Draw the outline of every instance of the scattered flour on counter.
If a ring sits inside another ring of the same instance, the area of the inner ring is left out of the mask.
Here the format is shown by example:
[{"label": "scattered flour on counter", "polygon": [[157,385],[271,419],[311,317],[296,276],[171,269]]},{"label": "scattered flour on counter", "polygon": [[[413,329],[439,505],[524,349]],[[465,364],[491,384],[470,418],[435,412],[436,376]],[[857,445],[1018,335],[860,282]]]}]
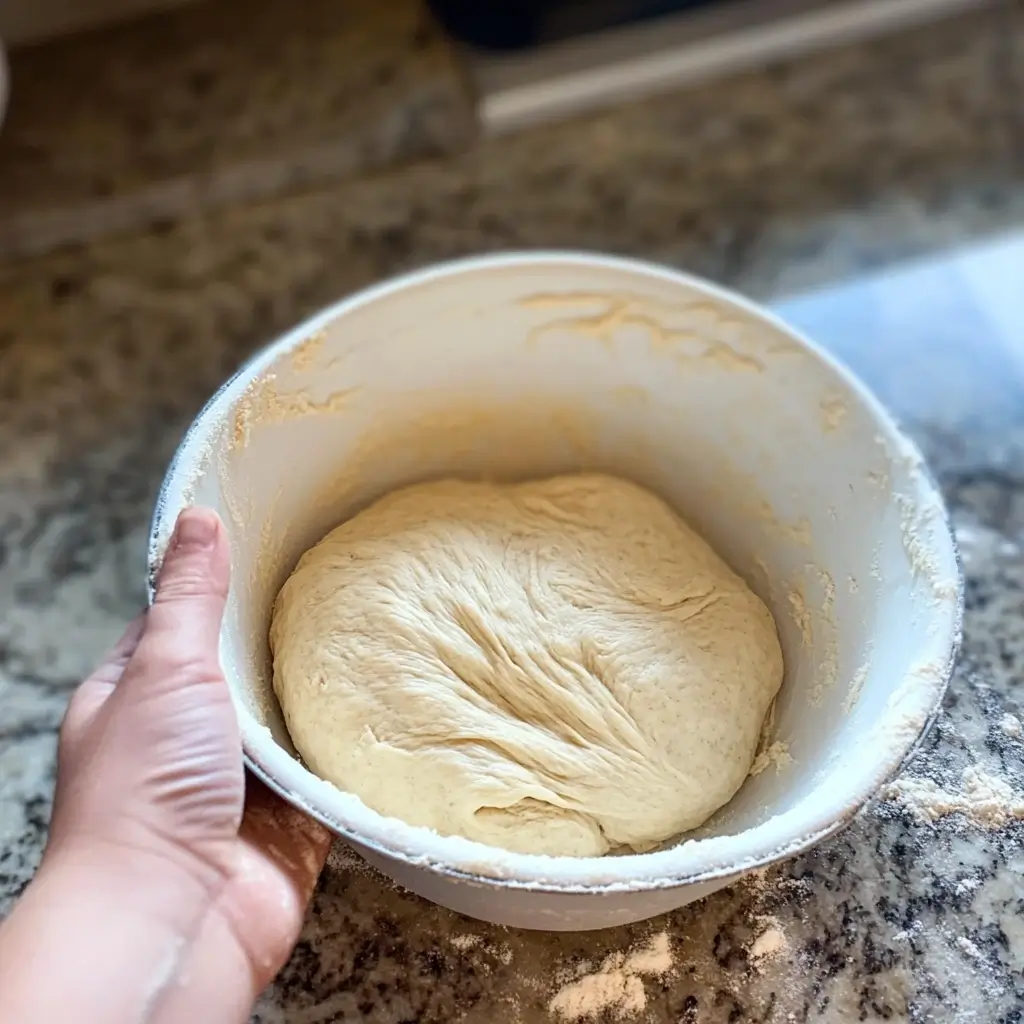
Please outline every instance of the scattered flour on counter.
[{"label": "scattered flour on counter", "polygon": [[999,722],[999,726],[1003,733],[1011,738],[1018,739],[1022,737],[1022,724],[1020,719],[1011,713],[1006,713],[1001,718]]},{"label": "scattered flour on counter", "polygon": [[456,950],[462,953],[468,953],[476,951],[484,955],[485,959],[481,960],[474,958],[474,965],[486,973],[491,969],[487,961],[496,961],[506,966],[512,963],[514,956],[512,948],[508,943],[497,943],[480,934],[470,933],[463,933],[450,936],[449,942]]},{"label": "scattered flour on counter", "polygon": [[747,951],[749,960],[757,969],[766,961],[776,958],[787,950],[789,945],[787,938],[778,920],[772,916],[766,915],[758,919],[763,928],[751,944]]},{"label": "scattered flour on counter", "polygon": [[886,799],[901,804],[921,822],[931,823],[950,815],[959,814],[978,827],[989,829],[1000,828],[1012,820],[1024,820],[1024,795],[1018,793],[1004,780],[973,766],[964,769],[961,792],[955,792],[945,789],[931,779],[917,778],[904,778],[891,783],[884,792]]},{"label": "scattered flour on counter", "polygon": [[673,969],[673,957],[670,941],[666,931],[651,937],[647,946],[627,954],[616,952],[607,957],[598,971],[586,974],[564,985],[549,1002],[549,1009],[553,1015],[567,1021],[579,1021],[598,1018],[604,1013],[609,1013],[617,1019],[624,1020],[643,1012],[647,998],[642,976],[663,977]]},{"label": "scattered flour on counter", "polygon": [[[770,867],[751,870],[738,884],[743,886],[755,907],[761,908],[775,904],[779,898],[786,900],[798,895],[805,895],[809,892],[808,883],[804,879],[781,876]],[[764,920],[771,915],[760,914],[756,920]]]},{"label": "scattered flour on counter", "polygon": [[327,868],[341,874],[362,875],[372,880],[383,888],[400,892],[405,890],[400,884],[369,863],[357,852],[342,840],[337,840],[333,844],[327,860]]},{"label": "scattered flour on counter", "polygon": [[895,942],[908,942],[920,935],[924,928],[922,922],[918,920],[911,923],[909,927],[894,934],[891,939]]},{"label": "scattered flour on counter", "polygon": [[981,886],[982,882],[977,878],[970,877],[959,880],[955,887],[954,891],[956,895],[963,896],[973,892]]},{"label": "scattered flour on counter", "polygon": [[334,842],[328,857],[328,865],[339,871],[354,871],[362,873],[369,873],[374,869],[354,850],[343,841]]}]

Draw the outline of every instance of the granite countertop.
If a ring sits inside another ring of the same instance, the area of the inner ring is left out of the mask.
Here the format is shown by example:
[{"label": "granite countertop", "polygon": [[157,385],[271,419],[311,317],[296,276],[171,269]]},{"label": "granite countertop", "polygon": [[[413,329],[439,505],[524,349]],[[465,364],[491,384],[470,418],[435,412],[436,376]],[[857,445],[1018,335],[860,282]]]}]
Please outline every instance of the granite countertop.
[{"label": "granite countertop", "polygon": [[[395,888],[337,843],[294,956],[256,1011],[261,1022],[548,1022],[559,986],[653,940],[666,941],[674,969],[666,975],[639,972],[646,1006],[635,1017],[663,1024],[813,1020],[1018,1021],[1024,1001],[1024,826],[1014,819],[1024,786],[1020,674],[1024,651],[1024,246],[1012,236],[1024,223],[1024,92],[1014,81],[1024,63],[1024,8],[1002,3],[944,24],[508,138],[472,141],[463,124],[445,145],[396,150],[389,159],[276,180],[272,189],[235,191],[237,160],[255,159],[238,138],[201,167],[221,193],[179,192],[154,220],[132,199],[115,219],[69,171],[33,190],[32,235],[20,221],[0,272],[0,908],[20,893],[39,860],[50,806],[56,728],[72,688],[144,599],[144,543],[155,489],[184,427],[219,381],[260,345],[325,302],[403,267],[479,250],[535,245],[575,246],[643,255],[684,266],[771,302],[842,355],[894,409],[926,452],[950,505],[968,575],[964,652],[938,723],[908,771],[959,795],[964,767],[976,765],[1006,781],[1007,820],[985,827],[955,813],[929,823],[900,799],[875,801],[841,836],[701,903],[642,925],[577,936],[514,932],[459,918]],[[121,30],[31,55],[40,66],[68,66],[81,46],[93,62],[131,35]],[[146,168],[145,190],[179,181],[187,164],[168,135],[161,165]],[[103,106],[76,100],[76,129],[84,139],[115,137]],[[244,68],[213,46],[203,59],[233,97]],[[54,118],[19,130],[45,149],[62,122],[43,95],[32,108]],[[288,154],[320,137],[292,125],[279,152],[259,156],[288,171]],[[139,195],[141,172],[127,158],[111,187],[113,198]],[[442,49],[426,64],[431,80],[459,81]],[[26,181],[23,167],[0,167],[0,180]],[[180,125],[182,153],[204,145]],[[428,29],[388,50],[392,63]],[[372,35],[345,53],[374,55]],[[303,88],[314,90],[328,63],[313,68]],[[462,120],[469,97],[443,101]],[[62,230],[36,231],[50,211]],[[388,93],[399,106],[416,91]],[[361,97],[335,101],[378,109]],[[8,159],[29,158],[9,142]]]}]

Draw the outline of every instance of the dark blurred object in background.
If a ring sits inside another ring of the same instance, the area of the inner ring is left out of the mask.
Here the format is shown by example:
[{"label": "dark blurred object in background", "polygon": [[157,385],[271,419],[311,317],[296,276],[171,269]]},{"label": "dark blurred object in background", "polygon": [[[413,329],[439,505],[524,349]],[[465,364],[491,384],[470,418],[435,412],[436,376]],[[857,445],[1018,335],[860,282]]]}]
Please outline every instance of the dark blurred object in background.
[{"label": "dark blurred object in background", "polygon": [[431,9],[450,34],[464,43],[487,50],[518,50],[545,43],[557,42],[580,35],[621,26],[703,6],[730,4],[737,0],[488,0],[427,0]]}]

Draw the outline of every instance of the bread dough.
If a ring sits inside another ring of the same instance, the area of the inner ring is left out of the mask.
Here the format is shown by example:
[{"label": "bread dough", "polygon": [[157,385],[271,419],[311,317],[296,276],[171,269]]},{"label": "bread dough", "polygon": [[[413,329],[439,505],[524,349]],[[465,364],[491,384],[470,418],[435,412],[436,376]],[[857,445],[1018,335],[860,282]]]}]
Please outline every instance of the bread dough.
[{"label": "bread dough", "polygon": [[763,720],[781,684],[783,664],[774,622],[764,604],[662,500],[632,482],[592,473],[514,485],[447,481],[414,486],[392,493],[340,526],[304,555],[277,598],[271,629],[275,687],[293,742],[311,770],[387,816],[518,852],[589,857],[622,847],[642,851],[698,825],[733,796],[750,769]]}]

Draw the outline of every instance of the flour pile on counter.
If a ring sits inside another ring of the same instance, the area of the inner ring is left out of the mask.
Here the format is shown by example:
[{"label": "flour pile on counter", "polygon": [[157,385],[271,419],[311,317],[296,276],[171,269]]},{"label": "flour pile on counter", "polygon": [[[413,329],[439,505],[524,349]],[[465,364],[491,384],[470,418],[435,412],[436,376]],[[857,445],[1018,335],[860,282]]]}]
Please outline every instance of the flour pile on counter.
[{"label": "flour pile on counter", "polygon": [[782,657],[773,620],[763,603],[663,501],[635,484],[602,475],[575,475],[516,485],[444,481],[398,490],[340,526],[304,555],[277,598],[271,630],[275,689],[295,745],[312,770],[386,816],[518,852],[576,856],[601,855],[616,847],[643,851],[700,824],[735,794],[751,767],[762,723],[782,681]]},{"label": "flour pile on counter", "polygon": [[765,962],[773,959],[785,953],[788,948],[788,941],[781,925],[777,919],[770,915],[762,915],[758,918],[761,929],[749,946],[747,952],[749,962],[757,969],[762,969]]},{"label": "flour pile on counter", "polygon": [[934,822],[949,815],[961,815],[970,823],[981,828],[1000,828],[1014,820],[1024,820],[1024,795],[1016,792],[1006,780],[975,766],[964,768],[961,791],[951,791],[926,778],[904,777],[893,782],[885,790],[886,798],[903,804],[921,822]]},{"label": "flour pile on counter", "polygon": [[553,1016],[570,1021],[595,1019],[607,1013],[619,1020],[633,1017],[646,1008],[647,995],[643,980],[645,976],[662,978],[671,972],[674,961],[668,934],[662,931],[651,938],[646,947],[634,950],[628,954],[617,952],[608,956],[598,971],[584,974],[564,984],[549,1002],[549,1009]]}]

